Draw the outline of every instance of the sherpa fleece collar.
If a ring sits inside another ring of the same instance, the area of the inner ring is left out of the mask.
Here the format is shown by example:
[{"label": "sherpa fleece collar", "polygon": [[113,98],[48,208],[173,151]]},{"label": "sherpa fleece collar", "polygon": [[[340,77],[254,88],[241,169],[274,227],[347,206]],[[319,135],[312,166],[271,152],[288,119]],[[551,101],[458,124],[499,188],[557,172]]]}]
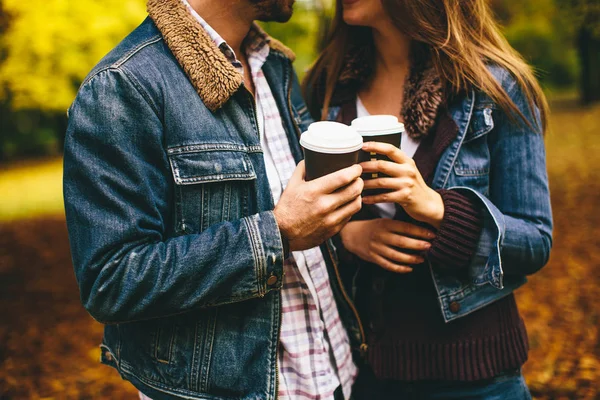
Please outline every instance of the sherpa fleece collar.
[{"label": "sherpa fleece collar", "polygon": [[[217,47],[195,18],[188,11],[183,3],[179,0],[149,0],[146,5],[150,17],[154,22],[161,33],[167,45],[187,75],[205,105],[214,112],[224,105],[243,83],[243,77],[227,59]],[[293,61],[295,57],[293,52],[276,39],[268,37],[268,42],[271,49],[278,52]],[[252,28],[264,33],[258,25],[253,24]]]}]

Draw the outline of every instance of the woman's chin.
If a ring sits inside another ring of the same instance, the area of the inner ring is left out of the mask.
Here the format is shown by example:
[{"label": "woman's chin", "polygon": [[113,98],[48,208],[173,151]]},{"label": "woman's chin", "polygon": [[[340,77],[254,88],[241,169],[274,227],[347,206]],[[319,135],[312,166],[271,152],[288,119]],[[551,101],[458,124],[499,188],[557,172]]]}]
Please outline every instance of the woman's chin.
[{"label": "woman's chin", "polygon": [[348,25],[355,26],[371,26],[369,19],[351,12],[344,12],[343,17],[344,22]]}]

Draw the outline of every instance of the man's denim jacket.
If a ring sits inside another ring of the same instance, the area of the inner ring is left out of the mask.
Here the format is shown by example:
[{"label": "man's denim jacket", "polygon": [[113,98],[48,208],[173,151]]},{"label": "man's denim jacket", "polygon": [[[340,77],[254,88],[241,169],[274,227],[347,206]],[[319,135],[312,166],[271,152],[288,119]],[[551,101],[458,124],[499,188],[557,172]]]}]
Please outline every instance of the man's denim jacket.
[{"label": "man's denim jacket", "polygon": [[[275,399],[277,392],[277,353],[281,316],[281,289],[284,254],[279,229],[273,214],[274,205],[264,163],[252,96],[243,86],[240,76],[195,22],[190,21],[179,0],[150,0],[149,18],[99,63],[84,82],[70,110],[64,157],[64,195],[73,261],[83,304],[94,318],[106,324],[101,359],[153,399]],[[310,122],[290,60],[292,53],[274,39],[270,41],[271,51],[263,69],[279,108],[295,160],[302,158],[297,136]]]}]

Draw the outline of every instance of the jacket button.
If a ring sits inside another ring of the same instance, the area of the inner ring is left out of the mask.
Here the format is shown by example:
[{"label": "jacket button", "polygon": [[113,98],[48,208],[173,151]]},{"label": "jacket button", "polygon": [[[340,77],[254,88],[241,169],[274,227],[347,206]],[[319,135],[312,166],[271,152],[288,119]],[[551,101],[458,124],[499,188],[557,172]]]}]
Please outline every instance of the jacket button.
[{"label": "jacket button", "polygon": [[455,301],[453,302],[451,302],[449,307],[451,312],[456,313],[457,313],[460,311],[461,307],[460,303],[459,303]]},{"label": "jacket button", "polygon": [[272,286],[276,285],[278,281],[278,277],[276,275],[272,275],[268,278],[267,283],[267,285]]},{"label": "jacket button", "polygon": [[104,356],[106,360],[110,362],[111,360],[112,362],[112,355],[109,351],[105,351]]}]

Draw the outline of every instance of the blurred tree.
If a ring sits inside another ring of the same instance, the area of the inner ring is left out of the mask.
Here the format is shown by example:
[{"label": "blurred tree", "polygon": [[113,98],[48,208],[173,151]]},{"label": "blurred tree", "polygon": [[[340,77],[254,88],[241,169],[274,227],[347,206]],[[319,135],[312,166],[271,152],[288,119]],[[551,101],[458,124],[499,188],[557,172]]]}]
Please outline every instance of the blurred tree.
[{"label": "blurred tree", "polygon": [[511,43],[538,71],[542,82],[553,87],[569,87],[579,80],[581,97],[584,104],[600,100],[600,0],[491,0],[491,4],[497,16],[505,27],[505,34]]},{"label": "blurred tree", "polygon": [[0,34],[4,33],[6,30],[8,26],[8,21],[9,17],[7,12],[6,12],[4,8],[3,2],[4,1],[0,0]]},{"label": "blurred tree", "polygon": [[85,0],[70,1],[64,0],[2,0],[2,7],[11,17],[11,22],[0,40],[0,47],[6,56],[0,67],[0,99],[5,100],[10,97],[12,109],[36,108],[42,110],[64,112],[72,101],[79,84],[95,63],[134,27],[143,20],[145,13],[145,2],[141,0],[105,0],[101,1]]},{"label": "blurred tree", "polygon": [[580,85],[583,103],[587,104],[600,101],[600,1],[596,0],[555,0],[559,9],[568,15],[571,22],[577,33],[576,39],[581,65],[581,74]]},{"label": "blurred tree", "polygon": [[66,124],[66,110],[73,99],[79,85],[89,71],[117,42],[142,21],[145,15],[145,0],[104,0],[100,2],[91,0],[32,0],[28,1],[10,0],[0,0],[0,161],[21,156],[35,156],[55,153],[61,150]]},{"label": "blurred tree", "polygon": [[[520,52],[535,69],[540,79],[545,86],[561,88],[567,88],[573,86],[577,80],[579,69],[577,54],[573,41],[574,30],[567,18],[555,5],[555,0],[492,0],[492,6],[497,16],[504,28],[504,33],[513,47]],[[555,29],[558,25],[562,29]]]}]

